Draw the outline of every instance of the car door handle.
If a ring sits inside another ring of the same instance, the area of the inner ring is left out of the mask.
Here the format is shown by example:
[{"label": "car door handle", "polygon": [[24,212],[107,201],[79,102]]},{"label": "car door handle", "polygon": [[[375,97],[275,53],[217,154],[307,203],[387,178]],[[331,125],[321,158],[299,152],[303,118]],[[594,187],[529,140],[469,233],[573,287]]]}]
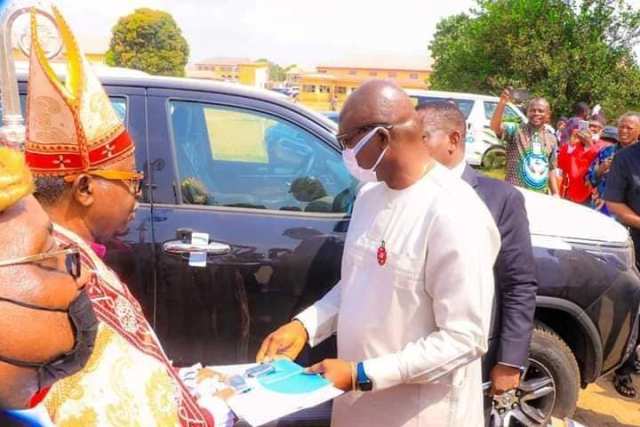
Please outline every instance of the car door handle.
[{"label": "car door handle", "polygon": [[231,252],[231,247],[230,245],[214,241],[207,244],[197,244],[189,243],[179,240],[170,241],[164,242],[162,246],[164,252],[172,254],[182,255],[185,254],[187,255],[193,252],[205,252],[210,255],[224,255]]}]

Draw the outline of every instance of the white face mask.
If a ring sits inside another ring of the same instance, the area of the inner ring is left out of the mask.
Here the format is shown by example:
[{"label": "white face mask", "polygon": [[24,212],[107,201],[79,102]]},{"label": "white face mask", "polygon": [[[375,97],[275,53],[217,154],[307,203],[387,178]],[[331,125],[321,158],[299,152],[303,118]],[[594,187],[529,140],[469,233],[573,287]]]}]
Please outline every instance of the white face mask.
[{"label": "white face mask", "polygon": [[601,136],[601,134],[599,133],[592,133],[592,141],[595,142],[599,141]]},{"label": "white face mask", "polygon": [[352,176],[362,182],[377,182],[378,180],[375,171],[382,160],[388,148],[385,148],[376,161],[373,166],[369,169],[362,168],[358,163],[356,157],[359,152],[372,140],[375,135],[383,127],[376,127],[368,133],[352,148],[345,148],[342,153],[344,163],[347,169]]}]

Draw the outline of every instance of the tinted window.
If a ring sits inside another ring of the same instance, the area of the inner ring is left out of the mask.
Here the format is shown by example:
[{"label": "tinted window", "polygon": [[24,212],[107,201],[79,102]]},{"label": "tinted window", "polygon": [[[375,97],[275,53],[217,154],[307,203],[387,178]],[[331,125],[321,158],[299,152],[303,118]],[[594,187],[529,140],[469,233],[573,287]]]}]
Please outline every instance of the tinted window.
[{"label": "tinted window", "polygon": [[473,100],[463,99],[443,98],[439,97],[427,96],[411,96],[416,106],[429,102],[438,101],[444,101],[448,100],[454,102],[462,112],[464,116],[467,120],[473,108],[474,102]]},{"label": "tinted window", "polygon": [[[506,122],[521,123],[521,116],[517,114],[517,113],[511,106],[507,105],[504,112],[503,117],[503,121]],[[485,101],[484,104],[485,114],[485,118],[490,121],[497,107],[497,102]]]},{"label": "tinted window", "polygon": [[350,211],[356,183],[346,170],[339,155],[319,139],[293,124],[259,113],[193,102],[174,101],[169,104],[183,203],[205,205],[295,211],[337,213],[345,213]]},{"label": "tinted window", "polygon": [[127,124],[127,103],[126,98],[122,97],[110,97],[111,102],[114,109],[118,117],[123,123]]}]

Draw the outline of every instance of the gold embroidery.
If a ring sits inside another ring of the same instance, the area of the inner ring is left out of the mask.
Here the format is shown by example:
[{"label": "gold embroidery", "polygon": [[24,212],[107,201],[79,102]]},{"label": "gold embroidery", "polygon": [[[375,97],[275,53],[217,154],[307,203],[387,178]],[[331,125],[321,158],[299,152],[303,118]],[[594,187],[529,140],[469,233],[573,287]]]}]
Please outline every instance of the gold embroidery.
[{"label": "gold embroidery", "polygon": [[160,370],[156,370],[152,375],[146,385],[146,394],[155,424],[158,426],[174,426],[178,424],[177,411],[178,400],[179,391],[176,385],[166,373]]},{"label": "gold embroidery", "polygon": [[56,421],[56,425],[59,427],[89,427],[97,425],[97,416],[95,411],[90,408],[85,408],[79,415],[75,416],[71,416],[65,419]]},{"label": "gold embroidery", "polygon": [[44,402],[45,407],[53,420],[56,420],[56,415],[67,400],[81,400],[84,396],[85,392],[84,388],[81,384],[82,379],[88,374],[96,370],[100,362],[109,343],[114,336],[114,332],[107,326],[100,324],[95,343],[94,350],[85,367],[79,372],[65,379],[56,382],[47,395]]},{"label": "gold embroidery", "polygon": [[122,401],[107,406],[106,410],[106,414],[108,422],[108,425],[115,427],[137,427],[141,426],[138,413],[137,408],[133,400],[129,400],[128,402]]}]

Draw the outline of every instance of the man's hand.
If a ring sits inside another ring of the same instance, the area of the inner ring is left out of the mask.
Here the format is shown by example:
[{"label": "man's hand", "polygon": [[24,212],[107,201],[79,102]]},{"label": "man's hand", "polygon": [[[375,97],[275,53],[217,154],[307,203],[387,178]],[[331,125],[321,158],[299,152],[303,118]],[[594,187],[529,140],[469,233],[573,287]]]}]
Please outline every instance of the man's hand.
[{"label": "man's hand", "polygon": [[297,357],[308,340],[307,332],[301,321],[295,320],[284,325],[268,336],[263,342],[256,358],[257,362],[261,362],[271,360],[278,357],[286,357],[293,360]]},{"label": "man's hand", "polygon": [[335,386],[335,387],[344,391],[351,391],[353,384],[352,384],[354,372],[353,371],[354,367],[353,363],[338,359],[326,359],[321,362],[307,368],[307,372],[321,374]]},{"label": "man's hand", "polygon": [[491,387],[491,395],[499,395],[518,387],[520,383],[520,370],[517,368],[500,364],[496,364],[490,374],[492,384]]},{"label": "man's hand", "polygon": [[610,157],[609,159],[605,160],[602,164],[598,166],[597,171],[597,175],[601,178],[604,174],[608,173],[611,166],[612,160]]},{"label": "man's hand", "polygon": [[505,88],[502,92],[500,96],[500,102],[505,104],[509,102],[511,102],[512,98],[513,98],[511,90],[509,88]]}]

